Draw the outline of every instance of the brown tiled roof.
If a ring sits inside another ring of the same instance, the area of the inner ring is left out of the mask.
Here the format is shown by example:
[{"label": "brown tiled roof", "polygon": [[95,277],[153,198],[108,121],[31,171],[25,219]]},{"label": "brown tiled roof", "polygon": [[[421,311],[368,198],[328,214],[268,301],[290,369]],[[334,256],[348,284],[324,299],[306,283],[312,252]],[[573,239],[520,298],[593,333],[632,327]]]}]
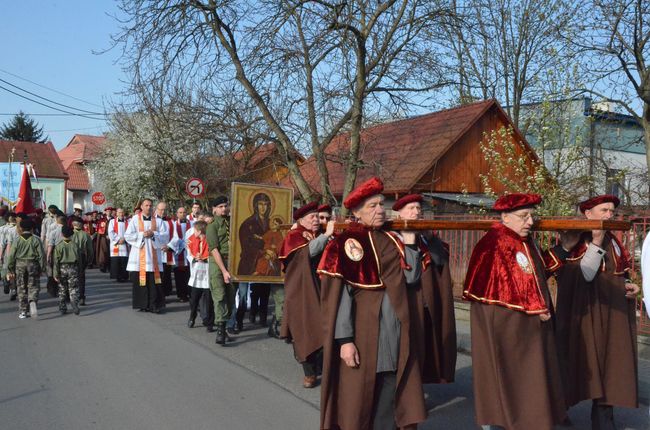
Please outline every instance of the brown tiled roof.
[{"label": "brown tiled roof", "polygon": [[76,134],[66,146],[58,152],[58,154],[65,168],[67,169],[73,161],[80,162],[85,162],[94,160],[97,155],[100,151],[102,146],[106,140],[106,136],[98,136],[82,135]]},{"label": "brown tiled roof", "polygon": [[[362,131],[360,154],[360,158],[364,166],[358,170],[357,183],[364,181],[374,175],[379,176],[385,184],[385,193],[402,193],[410,191],[421,177],[433,167],[434,163],[452,147],[472,126],[479,118],[493,106],[501,109],[494,100],[488,100],[415,117],[383,124],[367,128]],[[331,189],[334,195],[342,195],[345,176],[345,160],[349,146],[349,133],[338,135],[325,150]],[[313,189],[319,191],[319,177],[314,157],[310,157],[300,168],[303,175]]]},{"label": "brown tiled roof", "polygon": [[15,148],[13,159],[14,162],[23,162],[24,154],[26,150],[29,163],[33,164],[38,177],[42,177],[67,179],[68,177],[54,147],[51,142],[42,143],[0,140],[0,162],[8,162],[13,148]]},{"label": "brown tiled roof", "polygon": [[96,136],[75,134],[67,146],[58,152],[58,156],[69,177],[67,184],[67,188],[73,190],[90,190],[90,181],[85,163],[91,161],[95,160],[106,140],[106,136]]},{"label": "brown tiled roof", "polygon": [[72,162],[67,168],[66,170],[69,176],[67,184],[67,188],[71,190],[77,190],[90,191],[90,184],[88,174],[86,167],[82,164],[77,162]]},{"label": "brown tiled roof", "polygon": [[[248,170],[256,168],[261,162],[266,160],[270,157],[272,157],[279,161],[281,161],[280,153],[276,147],[276,143],[269,143],[263,144],[250,150],[248,162],[244,168]],[[238,161],[243,160],[247,150],[242,150],[234,153],[233,158]],[[300,154],[296,153],[299,162],[304,161],[304,157]]]}]

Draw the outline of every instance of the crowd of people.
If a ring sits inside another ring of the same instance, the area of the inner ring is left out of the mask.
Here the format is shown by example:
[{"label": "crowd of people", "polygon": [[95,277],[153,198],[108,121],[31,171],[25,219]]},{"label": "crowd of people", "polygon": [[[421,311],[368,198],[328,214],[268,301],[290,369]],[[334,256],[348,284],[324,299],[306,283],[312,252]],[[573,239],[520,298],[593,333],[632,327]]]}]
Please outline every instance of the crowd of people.
[{"label": "crowd of people", "polygon": [[[58,295],[60,312],[65,315],[68,301],[76,315],[85,304],[85,269],[96,266],[118,282],[132,282],[132,306],[138,311],[162,314],[174,289],[178,302],[188,303],[188,328],[194,328],[198,316],[208,332],[216,332],[216,344],[227,345],[243,328],[247,310],[250,323],[268,327],[268,334],[292,344],[295,358],[303,367],[305,388],[321,387],[321,429],[376,429],[415,428],[427,418],[423,384],[453,383],[455,375],[457,343],[448,246],[432,232],[387,230],[382,181],[373,177],[353,190],[342,203],[353,214],[344,229],[335,232],[331,207],[313,202],[293,210],[294,226],[286,232],[277,253],[284,276],[284,284],[238,284],[229,272],[230,240],[229,200],[223,196],[211,201],[207,212],[198,204],[177,208],[174,216],[167,216],[167,203],[143,199],[130,217],[120,208],[106,208],[102,214],[89,213],[82,217],[79,208],[69,218],[52,205],[41,218],[3,211],[4,226],[0,227],[0,244],[5,292],[19,301],[19,318],[37,317],[40,273],[48,274],[48,292]],[[531,235],[541,197],[533,194],[509,194],[498,199],[493,208],[501,217],[473,249],[462,297],[470,303],[474,397],[477,423],[485,428],[524,429],[552,429],[555,425],[568,423],[567,410],[582,400],[592,400],[592,429],[615,429],[613,407],[638,407],[635,298],[640,289],[629,278],[630,256],[615,235],[602,229],[582,233],[560,232],[560,244],[543,252]],[[603,195],[585,201],[578,206],[586,219],[609,220],[620,202],[615,196]],[[391,208],[400,220],[421,219],[423,196],[412,193],[397,200]],[[272,323],[267,322],[268,300],[272,289],[275,305]],[[260,261],[258,256],[243,256],[240,265]]]}]

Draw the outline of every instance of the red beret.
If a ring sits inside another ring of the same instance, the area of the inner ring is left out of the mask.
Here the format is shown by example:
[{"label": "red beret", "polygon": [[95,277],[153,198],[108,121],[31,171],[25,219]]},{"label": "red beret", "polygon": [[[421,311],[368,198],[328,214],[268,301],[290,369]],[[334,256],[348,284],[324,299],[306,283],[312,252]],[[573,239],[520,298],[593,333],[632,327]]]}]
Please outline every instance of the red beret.
[{"label": "red beret", "polygon": [[353,209],[359,206],[365,199],[382,193],[384,187],[382,181],[377,177],[372,177],[350,192],[343,202],[343,205],[348,209]]},{"label": "red beret", "polygon": [[579,210],[583,213],[587,210],[591,209],[598,205],[605,203],[613,203],[616,208],[620,205],[620,199],[613,195],[600,195],[587,200],[579,204]]},{"label": "red beret", "polygon": [[110,211],[115,210],[115,208],[109,206],[109,207],[104,208],[103,211],[108,211],[106,210]]},{"label": "red beret", "polygon": [[410,194],[404,196],[396,201],[392,206],[392,210],[397,211],[401,210],[403,207],[410,203],[416,202],[420,202],[420,204],[423,200],[423,196],[419,194]]},{"label": "red beret", "polygon": [[513,211],[520,208],[538,205],[542,202],[542,197],[537,194],[533,194],[513,193],[499,197],[493,205],[493,210],[501,212],[506,212]]},{"label": "red beret", "polygon": [[330,205],[326,204],[321,204],[323,205],[318,206],[318,212],[327,212],[331,213],[332,212],[332,208]]},{"label": "red beret", "polygon": [[295,210],[293,216],[293,220],[297,220],[301,218],[311,212],[316,212],[318,209],[318,203],[316,202],[311,202]]}]

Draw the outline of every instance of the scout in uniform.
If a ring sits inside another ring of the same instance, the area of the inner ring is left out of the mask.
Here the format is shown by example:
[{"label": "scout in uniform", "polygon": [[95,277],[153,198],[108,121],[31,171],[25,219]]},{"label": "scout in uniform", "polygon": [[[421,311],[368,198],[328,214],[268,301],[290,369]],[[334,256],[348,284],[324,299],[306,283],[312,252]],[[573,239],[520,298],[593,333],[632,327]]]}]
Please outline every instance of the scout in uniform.
[{"label": "scout in uniform", "polygon": [[59,310],[61,314],[67,313],[66,298],[69,295],[71,305],[75,315],[79,315],[79,295],[78,276],[82,262],[80,249],[72,239],[74,232],[70,227],[65,226],[60,230],[64,239],[55,246],[53,254],[53,272],[54,278],[59,285],[58,291],[59,303]]},{"label": "scout in uniform", "polygon": [[37,306],[40,288],[40,276],[45,270],[45,254],[42,243],[38,237],[32,234],[34,226],[33,222],[28,219],[23,219],[20,223],[21,234],[14,242],[9,255],[8,266],[8,276],[12,279],[16,279],[16,283],[19,306],[19,318],[23,319],[30,316],[34,317],[38,316]]},{"label": "scout in uniform", "polygon": [[72,226],[74,230],[72,240],[79,247],[81,254],[81,266],[78,275],[79,288],[80,304],[85,306],[86,302],[85,292],[86,282],[86,269],[89,268],[94,257],[94,250],[91,236],[85,231],[83,229],[83,225],[82,221],[77,219],[72,222]]}]

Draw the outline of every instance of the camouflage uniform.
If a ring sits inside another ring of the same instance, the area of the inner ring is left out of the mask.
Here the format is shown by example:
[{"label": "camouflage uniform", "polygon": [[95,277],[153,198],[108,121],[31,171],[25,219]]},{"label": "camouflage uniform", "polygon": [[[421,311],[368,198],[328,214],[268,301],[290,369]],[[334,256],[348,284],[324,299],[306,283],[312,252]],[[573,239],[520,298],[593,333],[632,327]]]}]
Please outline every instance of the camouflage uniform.
[{"label": "camouflage uniform", "polygon": [[78,280],[79,276],[81,261],[81,250],[73,240],[64,239],[55,246],[52,255],[52,261],[53,277],[58,279],[59,286],[58,290],[59,304],[59,309],[62,313],[66,313],[66,296],[69,294],[71,304],[75,314],[79,315],[79,284]]},{"label": "camouflage uniform", "polygon": [[8,263],[8,269],[9,273],[15,274],[19,303],[19,312],[27,312],[28,302],[32,302],[37,303],[40,289],[40,274],[45,270],[45,255],[42,243],[38,237],[28,232],[18,237],[13,243],[9,254]]},{"label": "camouflage uniform", "polygon": [[85,288],[86,284],[85,271],[92,263],[94,258],[94,250],[92,238],[88,233],[83,230],[79,230],[75,229],[73,234],[72,241],[75,242],[80,249],[81,256],[80,261],[80,267],[78,275],[79,295],[81,300],[85,300]]},{"label": "camouflage uniform", "polygon": [[66,294],[69,294],[71,304],[75,313],[78,313],[79,295],[79,287],[78,283],[79,265],[75,263],[70,264],[61,264],[60,269],[60,273],[58,277],[59,283],[58,295],[59,297],[59,307],[60,311],[65,312],[66,310]]},{"label": "camouflage uniform", "polygon": [[28,312],[28,302],[38,302],[40,287],[40,277],[42,266],[38,263],[33,261],[23,260],[17,260],[15,266],[15,270],[17,293],[19,304],[19,312]]},{"label": "camouflage uniform", "polygon": [[8,258],[11,244],[17,237],[16,223],[8,223],[0,227],[0,247],[2,247],[3,253],[1,270],[0,271],[5,287],[9,289],[11,294],[11,300],[16,299],[16,283],[15,279],[11,280],[7,280],[8,268]]}]

